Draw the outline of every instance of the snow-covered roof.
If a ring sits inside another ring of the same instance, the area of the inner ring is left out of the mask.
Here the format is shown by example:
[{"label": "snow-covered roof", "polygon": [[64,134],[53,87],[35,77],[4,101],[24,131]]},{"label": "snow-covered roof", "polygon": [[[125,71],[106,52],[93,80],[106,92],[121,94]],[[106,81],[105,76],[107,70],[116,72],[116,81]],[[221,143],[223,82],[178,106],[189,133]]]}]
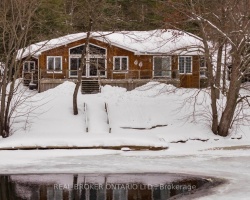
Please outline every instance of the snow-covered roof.
[{"label": "snow-covered roof", "polygon": [[[110,32],[91,32],[91,38],[116,46],[126,49],[133,52],[138,55],[149,54],[183,54],[194,55],[201,54],[202,50],[202,43],[199,37],[182,31],[169,29],[167,30],[157,29],[159,30],[145,31],[132,31]],[[68,35],[54,39],[41,42],[31,45],[23,49],[19,50],[17,58],[20,59],[25,57],[30,56],[38,57],[42,52],[82,39],[86,38],[86,33],[77,33]]]}]

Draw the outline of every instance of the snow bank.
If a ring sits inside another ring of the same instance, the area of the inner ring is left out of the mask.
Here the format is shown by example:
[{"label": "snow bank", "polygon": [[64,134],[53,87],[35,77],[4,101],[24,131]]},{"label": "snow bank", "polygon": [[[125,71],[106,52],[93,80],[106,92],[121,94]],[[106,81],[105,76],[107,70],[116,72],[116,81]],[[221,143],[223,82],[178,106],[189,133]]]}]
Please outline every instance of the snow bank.
[{"label": "snow bank", "polygon": [[[14,133],[11,137],[0,140],[0,148],[15,147],[109,147],[121,146],[122,147],[130,146],[168,147],[168,143],[186,142],[196,140],[212,142],[210,147],[218,144],[218,140],[225,144],[229,141],[231,142],[230,136],[223,139],[214,135],[211,131],[206,117],[209,117],[210,101],[206,91],[200,91],[198,95],[198,89],[184,89],[161,83],[151,82],[132,91],[126,92],[126,89],[118,87],[104,86],[100,94],[82,95],[79,90],[78,100],[79,114],[73,116],[72,101],[72,97],[75,86],[73,82],[65,82],[57,87],[35,95],[30,98],[30,102],[21,108],[28,110],[32,108],[37,108],[30,113],[28,120],[23,115],[16,118],[13,125]],[[234,132],[236,139],[240,135],[242,139],[233,141],[238,144],[246,144],[250,141],[249,132],[249,127],[241,127],[240,131]],[[107,122],[107,114],[105,108],[105,102],[108,106],[109,124]],[[195,113],[192,106],[194,102],[193,96],[196,96]],[[83,105],[85,102],[87,106],[87,112],[84,111]],[[85,132],[88,125],[89,132]],[[206,109],[208,114],[204,116]],[[111,133],[108,132],[111,127]]]},{"label": "snow bank", "polygon": [[126,88],[119,87],[117,86],[113,86],[113,87],[109,85],[104,85],[106,86],[102,86],[101,89],[101,93],[106,94],[112,94],[112,95],[114,94],[123,93],[127,91]]},{"label": "snow bank", "polygon": [[157,82],[150,82],[142,86],[136,88],[135,90],[131,91],[131,95],[139,96],[143,97],[152,96],[150,97],[155,97],[161,95],[166,95],[166,93],[173,92],[173,93],[175,92],[177,88],[174,86],[170,84],[161,83]]}]

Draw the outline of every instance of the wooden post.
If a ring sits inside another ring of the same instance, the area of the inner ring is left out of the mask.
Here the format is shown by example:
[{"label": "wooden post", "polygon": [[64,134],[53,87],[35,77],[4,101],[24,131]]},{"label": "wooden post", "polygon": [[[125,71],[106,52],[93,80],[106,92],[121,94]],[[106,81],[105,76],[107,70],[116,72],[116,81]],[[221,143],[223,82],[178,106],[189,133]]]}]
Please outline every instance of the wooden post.
[{"label": "wooden post", "polygon": [[39,70],[38,73],[38,93],[40,93],[40,83],[41,85],[40,81],[42,76],[41,77],[42,71],[42,69],[37,69]]},{"label": "wooden post", "polygon": [[109,116],[108,106],[106,102],[105,105],[105,109],[107,116],[107,123],[109,127],[109,133],[111,133],[110,121]]},{"label": "wooden post", "polygon": [[86,129],[85,129],[87,133],[89,130],[88,126],[88,122],[87,109],[87,105],[88,104],[84,103],[84,109],[85,117],[85,121]]}]

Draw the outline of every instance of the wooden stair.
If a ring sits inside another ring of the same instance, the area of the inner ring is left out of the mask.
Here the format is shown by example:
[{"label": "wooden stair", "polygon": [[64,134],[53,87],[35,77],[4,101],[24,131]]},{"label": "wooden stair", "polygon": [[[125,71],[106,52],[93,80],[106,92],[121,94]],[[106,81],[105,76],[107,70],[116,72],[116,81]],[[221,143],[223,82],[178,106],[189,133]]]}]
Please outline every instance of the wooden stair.
[{"label": "wooden stair", "polygon": [[100,86],[98,80],[82,80],[81,89],[81,93],[84,94],[91,94],[98,93],[100,90]]}]

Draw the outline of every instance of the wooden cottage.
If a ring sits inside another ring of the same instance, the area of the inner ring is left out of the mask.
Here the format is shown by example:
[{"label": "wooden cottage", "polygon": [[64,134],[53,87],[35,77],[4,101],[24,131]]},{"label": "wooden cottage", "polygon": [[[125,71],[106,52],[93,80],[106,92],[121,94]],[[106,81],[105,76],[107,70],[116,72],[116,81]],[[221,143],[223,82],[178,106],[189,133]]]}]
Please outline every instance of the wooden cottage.
[{"label": "wooden cottage", "polygon": [[[86,58],[86,64],[84,67],[82,75],[82,93],[90,93],[99,89],[99,86],[107,84],[125,87],[129,90],[153,80],[173,84],[177,86],[189,88],[199,88],[204,86],[205,74],[206,69],[202,57],[202,45],[200,41],[196,36],[175,30],[155,30],[151,31],[143,31],[119,32],[115,33],[107,32],[92,32]],[[76,80],[82,52],[85,44],[86,37],[86,33],[77,33],[31,45],[25,49],[19,50],[18,59],[23,61],[23,68],[22,75],[24,80],[24,84],[29,85],[31,88],[37,86],[39,91],[41,92],[53,87],[67,80]]]}]

